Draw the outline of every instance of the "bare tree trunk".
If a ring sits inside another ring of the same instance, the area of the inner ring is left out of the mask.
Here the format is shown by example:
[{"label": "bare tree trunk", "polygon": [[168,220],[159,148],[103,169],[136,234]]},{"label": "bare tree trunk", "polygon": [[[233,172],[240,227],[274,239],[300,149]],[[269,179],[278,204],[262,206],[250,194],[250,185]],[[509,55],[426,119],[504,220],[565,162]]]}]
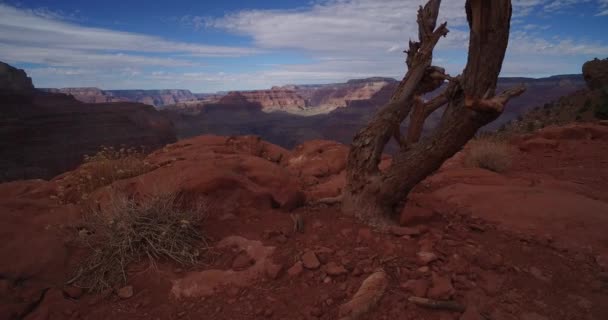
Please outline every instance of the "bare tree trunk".
[{"label": "bare tree trunk", "polygon": [[[474,136],[478,129],[496,119],[502,112],[509,99],[522,93],[526,88],[519,87],[495,96],[495,90],[508,42],[511,16],[511,0],[466,0],[466,10],[470,28],[470,38],[468,62],[462,75],[455,78],[445,75],[442,68],[431,66],[433,50],[439,38],[446,35],[448,31],[445,23],[435,28],[441,0],[430,0],[418,13],[420,42],[411,42],[407,54],[408,71],[392,99],[354,138],[347,163],[347,183],[342,200],[342,210],[374,225],[383,225],[390,221],[392,216],[400,211],[410,190],[417,184],[440,167],[443,162],[455,154]],[[391,137],[395,137],[402,147],[394,157],[392,165],[387,171],[381,173],[378,167],[383,150]],[[429,137],[419,142],[424,122],[431,113],[446,103],[446,109],[438,127]],[[423,102],[422,95],[438,88],[447,79],[450,83],[442,94],[428,102]],[[407,138],[401,137],[398,128],[413,109]]]}]

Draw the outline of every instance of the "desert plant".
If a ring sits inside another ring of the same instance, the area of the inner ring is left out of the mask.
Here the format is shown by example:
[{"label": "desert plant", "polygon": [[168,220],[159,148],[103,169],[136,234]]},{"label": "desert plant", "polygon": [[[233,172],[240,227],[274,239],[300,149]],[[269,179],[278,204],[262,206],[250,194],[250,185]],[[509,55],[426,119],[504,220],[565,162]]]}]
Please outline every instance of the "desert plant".
[{"label": "desert plant", "polygon": [[159,260],[173,261],[185,267],[196,264],[201,254],[207,247],[201,228],[206,211],[204,205],[187,206],[180,198],[172,194],[161,194],[145,197],[139,201],[123,196],[112,196],[108,206],[93,208],[86,214],[84,227],[79,232],[86,246],[92,250],[91,255],[82,261],[74,281],[78,286],[99,292],[126,283],[127,279],[126,268],[131,264],[147,260],[154,267]]},{"label": "desert plant", "polygon": [[82,199],[86,199],[91,192],[99,188],[110,184],[115,181],[134,177],[149,172],[153,168],[149,163],[145,161],[145,153],[141,150],[134,148],[118,148],[102,146],[98,152],[91,156],[85,155],[83,165],[73,172],[68,174],[61,182],[61,186],[64,191],[67,187],[73,190],[71,196],[76,195],[75,199],[68,199],[74,201],[78,201]]},{"label": "desert plant", "polygon": [[512,160],[512,149],[506,142],[488,137],[472,140],[465,152],[464,161],[465,166],[481,168],[500,173],[505,171],[510,167]]}]

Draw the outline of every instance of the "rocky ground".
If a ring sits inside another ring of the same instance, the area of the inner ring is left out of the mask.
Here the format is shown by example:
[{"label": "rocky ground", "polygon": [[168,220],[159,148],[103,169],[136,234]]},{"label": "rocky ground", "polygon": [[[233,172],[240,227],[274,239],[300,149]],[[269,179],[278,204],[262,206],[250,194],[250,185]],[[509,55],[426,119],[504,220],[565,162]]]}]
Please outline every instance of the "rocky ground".
[{"label": "rocky ground", "polygon": [[[358,319],[480,319],[484,320],[605,319],[608,314],[608,237],[604,231],[608,221],[608,127],[599,125],[574,125],[567,127],[545,129],[533,135],[513,139],[513,168],[503,174],[463,167],[459,154],[416,188],[402,214],[401,225],[382,233],[341,214],[338,206],[314,205],[314,200],[339,194],[343,184],[347,146],[327,141],[310,141],[289,151],[252,137],[197,137],[172,144],[147,157],[156,169],[139,177],[118,181],[91,194],[91,203],[66,203],[72,189],[59,189],[68,174],[47,182],[39,180],[0,184],[0,242],[0,318],[9,319],[351,319],[354,311],[366,308],[370,300],[353,299],[363,282],[373,287],[368,296],[373,302],[375,293],[383,293],[376,306]],[[143,263],[130,267],[128,285],[96,295],[65,284],[88,249],[78,243],[82,212],[92,203],[100,207],[108,205],[110,191],[136,196],[161,188],[168,192],[179,192],[190,199],[204,197],[210,208],[203,227],[212,247],[194,269],[161,262],[156,270]],[[420,307],[412,297],[452,302],[449,310]],[[387,156],[382,166],[391,162]]]}]

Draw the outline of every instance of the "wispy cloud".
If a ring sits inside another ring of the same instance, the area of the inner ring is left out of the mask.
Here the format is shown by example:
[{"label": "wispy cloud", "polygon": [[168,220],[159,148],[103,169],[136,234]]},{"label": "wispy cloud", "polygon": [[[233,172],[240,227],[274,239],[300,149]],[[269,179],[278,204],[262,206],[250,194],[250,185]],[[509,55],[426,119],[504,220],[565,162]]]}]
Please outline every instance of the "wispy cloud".
[{"label": "wispy cloud", "polygon": [[[98,28],[85,27],[75,23],[66,21],[62,15],[46,9],[23,9],[0,3],[0,56],[14,62],[25,62],[44,63],[50,66],[84,66],[90,64],[101,66],[127,66],[132,64],[158,66],[184,66],[195,64],[185,59],[183,55],[195,55],[201,57],[230,56],[235,57],[259,53],[260,50],[252,48],[206,45],[172,41],[149,35]],[[149,57],[150,54],[182,55],[182,58],[167,58]]]}]

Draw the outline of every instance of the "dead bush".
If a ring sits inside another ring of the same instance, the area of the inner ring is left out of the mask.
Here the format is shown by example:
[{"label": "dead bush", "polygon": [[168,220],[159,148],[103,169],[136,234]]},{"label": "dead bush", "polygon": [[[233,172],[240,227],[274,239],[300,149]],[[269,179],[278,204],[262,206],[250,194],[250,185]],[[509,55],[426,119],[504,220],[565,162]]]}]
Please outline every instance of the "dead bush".
[{"label": "dead bush", "polygon": [[508,143],[499,139],[490,137],[484,137],[472,140],[465,151],[464,164],[468,167],[476,167],[485,169],[500,173],[506,171],[511,166],[512,156],[512,149]]},{"label": "dead bush", "polygon": [[121,196],[113,196],[111,202],[106,206],[90,210],[85,216],[85,225],[80,231],[80,235],[84,242],[92,251],[91,255],[83,261],[73,282],[80,286],[97,292],[125,284],[127,280],[126,268],[133,263],[147,260],[153,268],[159,260],[172,261],[182,266],[190,266],[196,264],[201,254],[208,248],[201,227],[207,208],[202,204],[187,207],[176,195],[164,195],[149,196],[139,201]]},{"label": "dead bush", "polygon": [[115,181],[129,178],[141,175],[154,169],[150,164],[145,161],[145,155],[143,151],[135,148],[123,148],[117,149],[113,147],[102,147],[97,153],[91,156],[85,155],[83,164],[77,170],[66,175],[61,184],[62,191],[69,190],[68,194],[60,194],[61,199],[72,201],[78,201],[86,199],[90,193],[99,188],[110,184]]}]

